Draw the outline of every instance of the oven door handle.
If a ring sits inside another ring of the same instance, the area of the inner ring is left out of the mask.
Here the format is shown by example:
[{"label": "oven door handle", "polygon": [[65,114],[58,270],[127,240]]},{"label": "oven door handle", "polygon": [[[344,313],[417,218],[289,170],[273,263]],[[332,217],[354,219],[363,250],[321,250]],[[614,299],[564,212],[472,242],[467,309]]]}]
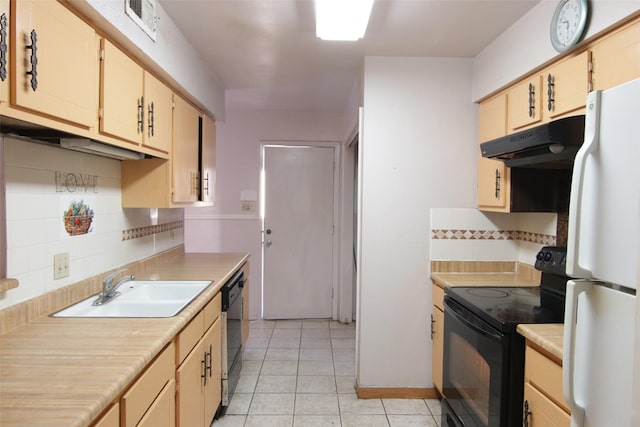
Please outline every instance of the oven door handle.
[{"label": "oven door handle", "polygon": [[448,311],[458,320],[471,329],[479,334],[495,341],[499,341],[503,338],[502,334],[485,323],[461,305],[446,295],[444,300],[445,312]]}]

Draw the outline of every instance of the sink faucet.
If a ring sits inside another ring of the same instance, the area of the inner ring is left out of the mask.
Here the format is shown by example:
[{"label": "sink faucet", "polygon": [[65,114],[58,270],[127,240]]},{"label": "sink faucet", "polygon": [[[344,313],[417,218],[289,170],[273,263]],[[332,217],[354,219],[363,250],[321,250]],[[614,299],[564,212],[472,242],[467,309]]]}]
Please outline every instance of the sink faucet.
[{"label": "sink faucet", "polygon": [[94,306],[102,305],[107,303],[120,294],[117,290],[121,285],[135,278],[134,275],[123,276],[114,286],[114,281],[117,276],[121,273],[127,271],[127,269],[119,269],[106,277],[103,281],[103,289],[96,299],[92,304]]}]

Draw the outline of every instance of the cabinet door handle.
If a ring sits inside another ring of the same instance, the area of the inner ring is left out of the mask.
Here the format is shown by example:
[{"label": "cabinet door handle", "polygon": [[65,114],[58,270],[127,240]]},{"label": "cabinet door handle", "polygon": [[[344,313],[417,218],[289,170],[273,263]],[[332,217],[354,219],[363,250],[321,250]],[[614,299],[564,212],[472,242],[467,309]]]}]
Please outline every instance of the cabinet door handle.
[{"label": "cabinet door handle", "polygon": [[202,360],[201,361],[202,371],[201,378],[202,378],[204,382],[204,386],[206,386],[207,382],[206,371],[206,353],[205,353]]},{"label": "cabinet door handle", "polygon": [[209,195],[209,173],[207,172],[203,180],[204,182],[204,190],[207,196]]},{"label": "cabinet door handle", "polygon": [[529,100],[528,113],[530,118],[533,118],[535,114],[535,87],[531,82],[529,85],[529,89],[528,96],[529,94],[528,102]]},{"label": "cabinet door handle", "polygon": [[555,89],[554,78],[551,74],[548,74],[547,79],[547,91],[548,101],[547,108],[548,106],[548,111],[552,111],[554,107],[555,98],[554,100],[555,93]]},{"label": "cabinet door handle", "polygon": [[137,128],[138,133],[142,133],[144,130],[144,98],[143,96],[138,99],[138,130]]},{"label": "cabinet door handle", "polygon": [[26,49],[31,49],[31,54],[29,60],[31,66],[31,70],[26,72],[26,74],[31,76],[30,83],[32,90],[35,92],[38,86],[37,77],[37,41],[37,34],[35,30],[32,30],[30,34],[31,45],[26,46]]},{"label": "cabinet door handle", "polygon": [[154,102],[149,103],[148,114],[148,119],[149,123],[148,126],[149,136],[154,136],[154,116],[155,118],[154,109]]},{"label": "cabinet door handle", "polygon": [[7,77],[7,30],[8,26],[6,13],[3,13],[0,17],[0,80],[5,81]]},{"label": "cabinet door handle", "polygon": [[435,339],[434,338],[435,330],[435,320],[433,314],[431,314],[431,340]]},{"label": "cabinet door handle", "polygon": [[212,345],[210,344],[209,352],[207,353],[208,359],[208,364],[207,369],[210,379],[212,376]]},{"label": "cabinet door handle", "polygon": [[498,169],[496,169],[495,176],[495,198],[498,199],[499,199],[500,193],[500,173]]},{"label": "cabinet door handle", "polygon": [[533,414],[532,413],[529,409],[529,405],[528,400],[525,400],[524,404],[523,419],[523,427],[529,427],[529,416]]}]

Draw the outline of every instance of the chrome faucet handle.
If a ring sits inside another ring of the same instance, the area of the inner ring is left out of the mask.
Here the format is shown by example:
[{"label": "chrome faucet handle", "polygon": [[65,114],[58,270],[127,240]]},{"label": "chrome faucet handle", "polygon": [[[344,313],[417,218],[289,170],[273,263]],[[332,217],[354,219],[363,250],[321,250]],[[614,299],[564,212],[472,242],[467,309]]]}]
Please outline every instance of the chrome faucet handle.
[{"label": "chrome faucet handle", "polygon": [[103,280],[103,288],[107,291],[108,291],[113,288],[113,282],[118,275],[128,270],[126,268],[122,268],[117,270],[109,275],[104,279]]}]

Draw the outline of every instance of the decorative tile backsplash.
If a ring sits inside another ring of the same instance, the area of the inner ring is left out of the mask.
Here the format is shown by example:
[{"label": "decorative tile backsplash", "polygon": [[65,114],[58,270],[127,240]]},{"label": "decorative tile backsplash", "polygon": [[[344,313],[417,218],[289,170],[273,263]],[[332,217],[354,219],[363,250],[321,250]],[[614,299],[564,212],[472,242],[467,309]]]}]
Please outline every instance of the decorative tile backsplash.
[{"label": "decorative tile backsplash", "polygon": [[557,214],[537,213],[526,213],[508,214],[483,212],[476,209],[467,209],[433,208],[431,212],[430,260],[451,261],[518,261],[532,264],[535,255],[542,246],[557,244],[556,234],[557,222]]}]

